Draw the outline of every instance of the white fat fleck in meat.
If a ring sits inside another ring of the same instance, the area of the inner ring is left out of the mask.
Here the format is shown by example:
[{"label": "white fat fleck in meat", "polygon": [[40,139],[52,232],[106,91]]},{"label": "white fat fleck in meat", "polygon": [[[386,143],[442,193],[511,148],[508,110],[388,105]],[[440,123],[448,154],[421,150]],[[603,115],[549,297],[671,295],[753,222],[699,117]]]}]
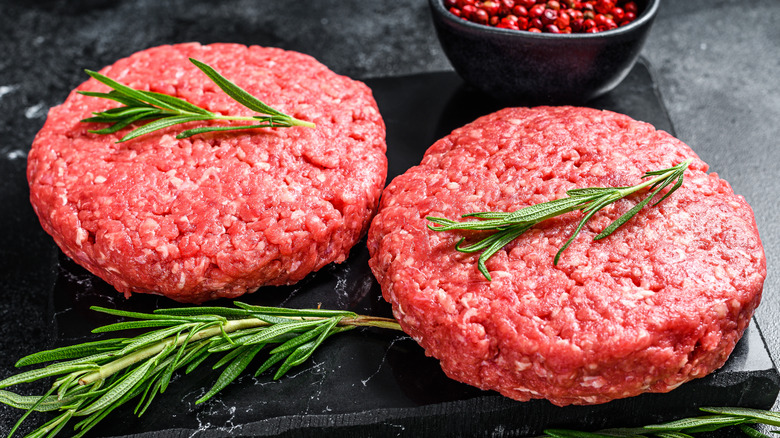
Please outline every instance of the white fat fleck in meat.
[{"label": "white fat fleck in meat", "polygon": [[76,237],[75,242],[77,246],[81,247],[84,241],[87,239],[88,233],[87,231],[80,227],[76,229]]},{"label": "white fat fleck in meat", "polygon": [[185,287],[187,278],[186,273],[182,272],[181,272],[179,276],[179,280],[177,284],[177,286],[180,290],[184,288]]},{"label": "white fat fleck in meat", "polygon": [[728,307],[725,303],[721,302],[714,305],[713,304],[712,310],[715,315],[719,318],[725,318],[728,314]]},{"label": "white fat fleck in meat", "polygon": [[604,378],[600,376],[583,376],[581,386],[596,388],[600,388],[606,384],[606,382]]}]

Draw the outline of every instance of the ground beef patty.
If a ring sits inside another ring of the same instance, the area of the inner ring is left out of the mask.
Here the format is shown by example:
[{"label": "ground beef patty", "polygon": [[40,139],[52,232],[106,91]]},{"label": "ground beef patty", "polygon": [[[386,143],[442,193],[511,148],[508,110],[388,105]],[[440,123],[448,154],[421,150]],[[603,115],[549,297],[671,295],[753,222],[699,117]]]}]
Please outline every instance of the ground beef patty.
[{"label": "ground beef patty", "polygon": [[687,145],[651,126],[614,113],[582,108],[509,108],[481,118],[433,144],[420,164],[394,180],[384,192],[380,210],[369,231],[370,265],[404,330],[440,361],[449,377],[520,400],[545,398],[558,405],[600,403],[645,392],[666,392],[693,378],[704,376],[722,365],[743,332],[759,302],[766,271],[765,259],[751,208],[697,158],[686,172],[684,185],[660,205],[646,208],[608,238],[593,242],[592,237],[633,205],[647,192],[619,201],[595,216],[554,267],[553,256],[573,232],[583,213],[577,211],[542,223],[506,246],[486,263],[493,278],[489,283],[477,269],[478,254],[459,254],[453,248],[463,233],[428,231],[425,216],[454,218],[471,211],[511,211],[564,196],[567,189],[592,186],[627,186],[637,184],[645,171],[670,167],[696,154]]},{"label": "ground beef patty", "polygon": [[[115,102],[71,93],[62,105],[52,109],[29,154],[28,173],[32,204],[45,229],[67,255],[123,292],[159,293],[181,302],[200,302],[220,297],[235,297],[264,285],[290,284],[331,262],[341,262],[363,234],[375,209],[386,177],[385,127],[369,89],[363,84],[334,73],[308,55],[276,49],[232,44],[184,44],[146,49],[103,69],[101,73],[132,87],[174,95],[215,112],[234,115],[255,115],[226,95],[187,59],[191,57],[206,63],[267,104],[294,117],[316,123],[316,128],[296,127],[213,133],[177,140],[174,135],[199,123],[177,126],[123,143],[115,143],[127,130],[115,135],[93,135],[86,131],[107,126],[79,122],[93,113],[119,105]],[[77,90],[109,91],[107,87],[91,79]]]}]

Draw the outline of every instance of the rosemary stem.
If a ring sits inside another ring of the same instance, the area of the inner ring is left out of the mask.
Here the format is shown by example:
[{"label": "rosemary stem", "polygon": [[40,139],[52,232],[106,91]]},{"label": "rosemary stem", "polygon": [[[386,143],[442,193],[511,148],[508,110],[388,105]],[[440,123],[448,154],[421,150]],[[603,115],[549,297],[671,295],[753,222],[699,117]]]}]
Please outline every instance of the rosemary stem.
[{"label": "rosemary stem", "polygon": [[379,317],[358,315],[360,316],[352,318],[343,318],[338,325],[343,326],[355,326],[372,327],[402,331],[402,329],[396,319]]},{"label": "rosemary stem", "polygon": [[[190,337],[187,332],[161,340],[153,344],[101,366],[96,370],[86,374],[77,381],[81,385],[88,385],[103,380],[116,373],[139,362],[154,356],[171,345],[179,346],[188,340],[192,342],[216,336],[222,333],[229,333],[244,329],[271,325],[267,322],[256,318],[248,318],[228,321],[222,325],[211,327],[197,332]],[[400,325],[394,319],[359,315],[351,318],[344,318],[339,322],[338,326],[354,326],[373,327],[397,330],[401,330]],[[292,318],[288,319],[320,320],[329,319],[325,317]]]},{"label": "rosemary stem", "polygon": [[[103,365],[96,370],[79,379],[79,385],[88,385],[97,381],[103,380],[116,373],[134,364],[151,357],[157,354],[173,343],[178,346],[185,342],[189,336],[185,333],[176,336],[169,337],[133,353]],[[249,319],[234,320],[228,321],[222,326],[211,327],[198,332],[189,338],[191,342],[219,335],[223,332],[229,333],[242,329],[270,325],[266,322],[255,318],[247,318]]]},{"label": "rosemary stem", "polygon": [[[249,116],[233,116],[213,115],[212,119],[218,120],[235,121],[246,121],[257,122],[260,120],[258,118]],[[284,120],[293,126],[300,126],[312,128],[317,127],[314,123],[297,119],[292,117],[286,117],[284,118],[277,116],[275,118]]]}]

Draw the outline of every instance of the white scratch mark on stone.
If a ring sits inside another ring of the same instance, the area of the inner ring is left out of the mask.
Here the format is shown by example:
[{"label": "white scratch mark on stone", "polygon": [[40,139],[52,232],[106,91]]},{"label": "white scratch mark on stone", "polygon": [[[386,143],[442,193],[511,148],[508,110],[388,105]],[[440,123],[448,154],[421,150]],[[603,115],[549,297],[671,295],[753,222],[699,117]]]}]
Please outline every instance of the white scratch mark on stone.
[{"label": "white scratch mark on stone", "polygon": [[14,149],[5,153],[7,159],[12,160],[20,159],[24,159],[27,157],[27,153],[24,151],[20,149]]},{"label": "white scratch mark on stone", "polygon": [[0,86],[0,99],[2,99],[5,95],[10,93],[14,91],[19,87],[15,85],[2,85],[4,86]]},{"label": "white scratch mark on stone", "polygon": [[[197,435],[201,432],[205,432],[211,429],[228,432],[229,436],[234,435],[236,430],[242,430],[243,424],[237,424],[235,420],[237,409],[236,407],[227,405],[224,401],[217,398],[212,398],[204,410],[198,412],[196,419],[198,422],[198,428],[189,437],[193,437]],[[206,419],[214,419],[225,415],[229,418],[222,420],[222,425],[216,425]]]},{"label": "white scratch mark on stone", "polygon": [[45,116],[45,106],[42,102],[25,109],[25,117],[29,119],[38,118]]},{"label": "white scratch mark on stone", "polygon": [[365,388],[370,380],[379,373],[382,367],[386,360],[388,353],[395,343],[402,340],[410,339],[410,336],[399,336],[391,341],[388,347],[386,348],[383,356],[379,363],[379,365],[375,371],[369,376],[365,379],[362,379],[361,382]]},{"label": "white scratch mark on stone", "polygon": [[392,427],[396,428],[396,432],[395,436],[398,437],[402,436],[404,431],[405,431],[405,426],[404,426],[401,424],[387,423],[387,425]]}]

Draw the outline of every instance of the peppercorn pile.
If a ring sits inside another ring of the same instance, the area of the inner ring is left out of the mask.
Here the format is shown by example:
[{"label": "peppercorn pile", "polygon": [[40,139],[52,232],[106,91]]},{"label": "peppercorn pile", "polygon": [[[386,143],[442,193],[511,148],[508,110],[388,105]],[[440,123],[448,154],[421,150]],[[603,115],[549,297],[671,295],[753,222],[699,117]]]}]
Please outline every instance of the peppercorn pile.
[{"label": "peppercorn pile", "polygon": [[533,32],[556,33],[592,33],[614,29],[634,21],[637,16],[637,4],[631,0],[487,0],[444,0],[445,7],[454,15],[476,23],[500,28]]}]

